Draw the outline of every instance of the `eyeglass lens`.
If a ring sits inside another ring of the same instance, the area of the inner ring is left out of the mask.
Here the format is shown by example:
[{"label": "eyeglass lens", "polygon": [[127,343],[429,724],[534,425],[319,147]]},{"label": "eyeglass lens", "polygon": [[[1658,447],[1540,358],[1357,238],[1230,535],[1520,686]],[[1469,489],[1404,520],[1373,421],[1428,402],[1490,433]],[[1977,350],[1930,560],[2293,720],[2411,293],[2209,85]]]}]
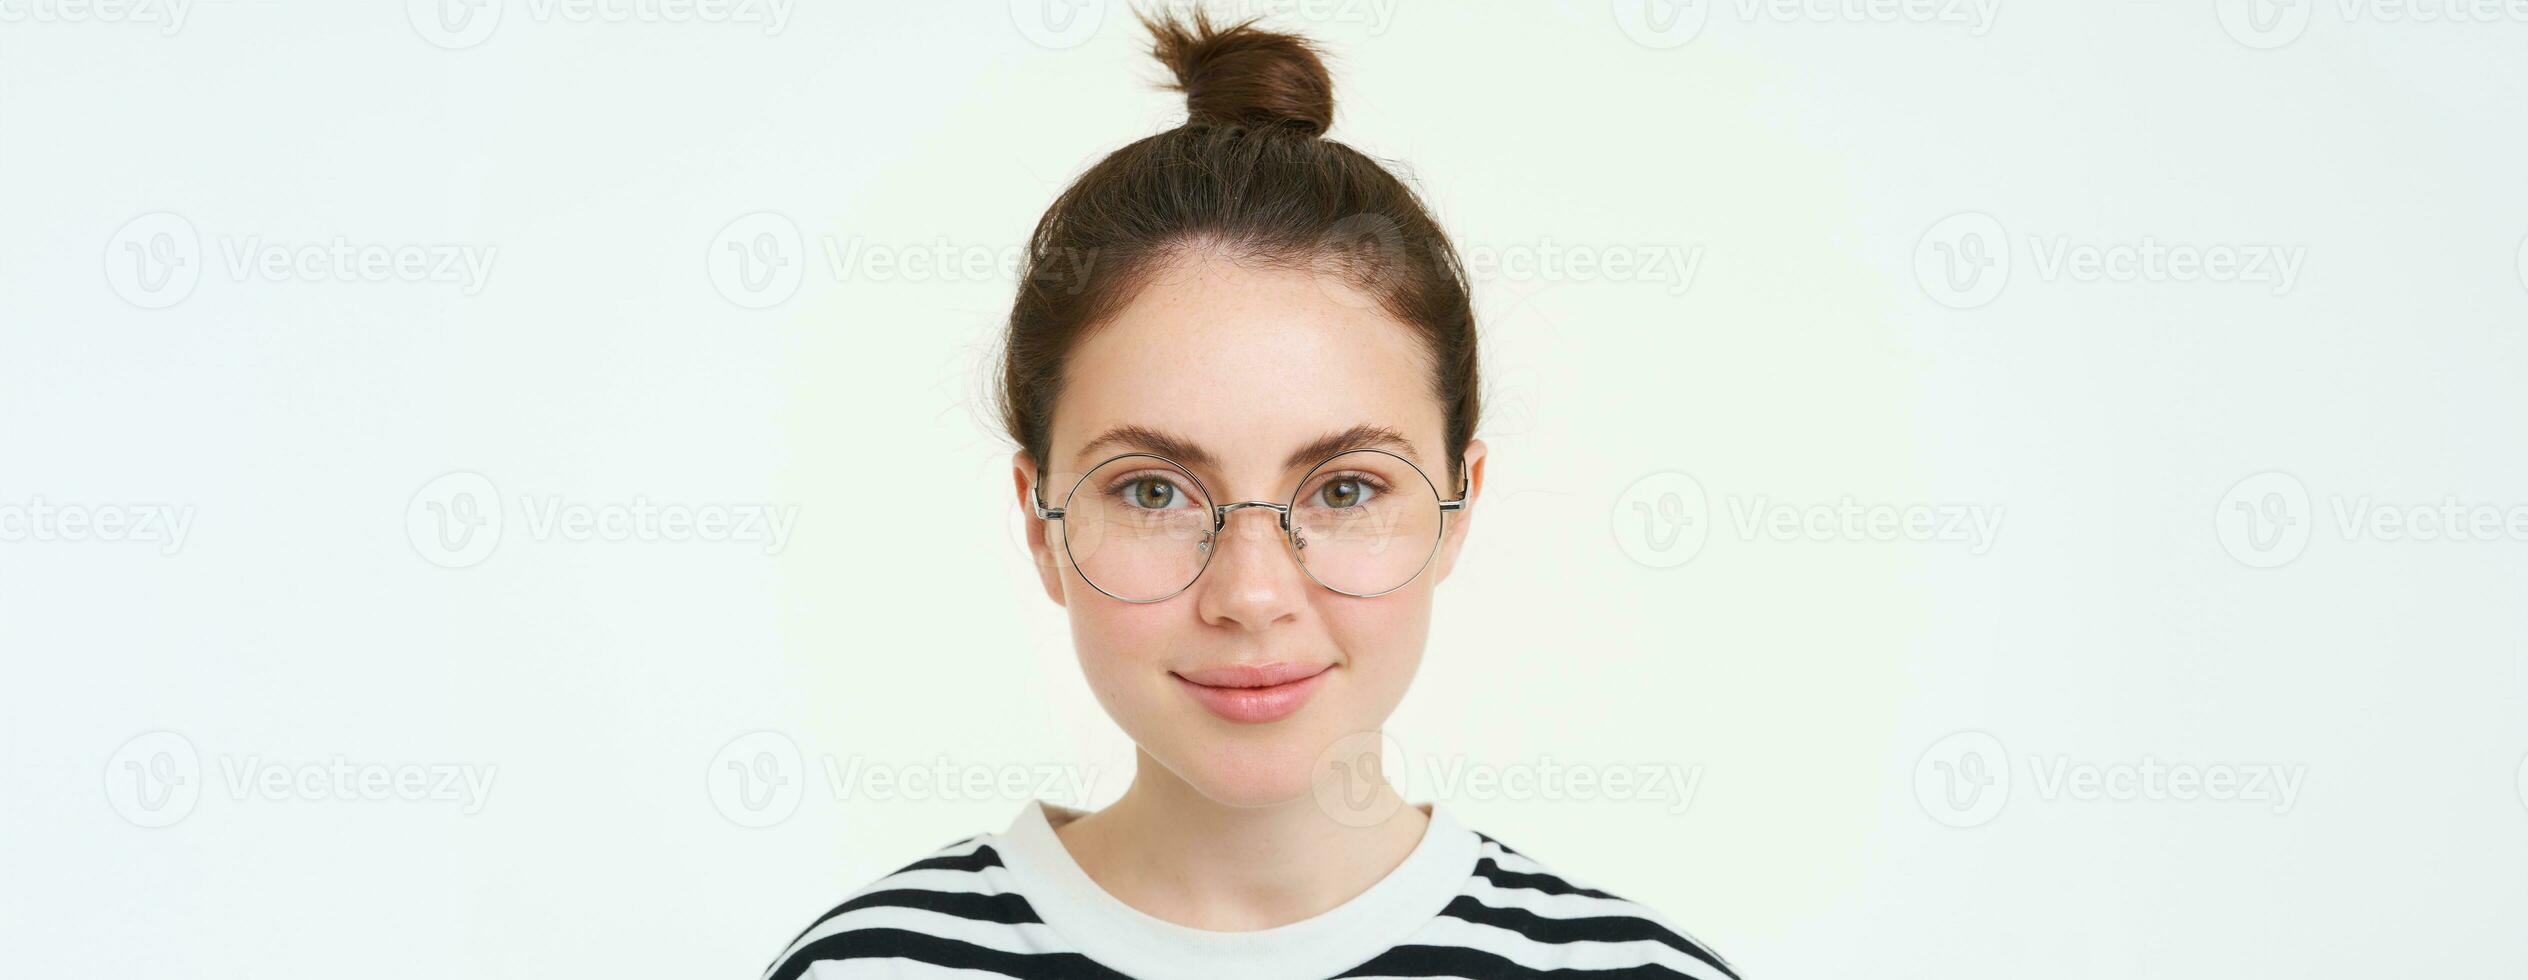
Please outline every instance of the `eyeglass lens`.
[{"label": "eyeglass lens", "polygon": [[[1076,569],[1096,587],[1119,598],[1148,601],[1179,593],[1193,582],[1233,525],[1214,528],[1215,503],[1186,469],[1158,456],[1135,453],[1103,462],[1076,485],[1063,509],[1065,545]],[[1375,595],[1411,582],[1437,548],[1443,524],[1437,491],[1420,471],[1397,455],[1371,450],[1358,450],[1333,457],[1310,472],[1286,502],[1291,506],[1289,545],[1305,572],[1324,586],[1350,595]]]}]

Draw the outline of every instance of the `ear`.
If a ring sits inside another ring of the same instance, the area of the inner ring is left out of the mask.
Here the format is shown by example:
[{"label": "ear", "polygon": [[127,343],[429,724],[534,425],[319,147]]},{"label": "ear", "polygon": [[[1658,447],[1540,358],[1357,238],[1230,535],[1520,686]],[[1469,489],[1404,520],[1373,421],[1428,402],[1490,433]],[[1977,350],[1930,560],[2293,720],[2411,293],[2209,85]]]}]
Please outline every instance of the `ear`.
[{"label": "ear", "polygon": [[1036,518],[1033,503],[1038,474],[1037,464],[1024,449],[1013,455],[1014,479],[1018,506],[1025,523],[1028,548],[1047,595],[1059,606],[1067,606],[1062,571],[1056,549],[1050,539],[1052,521]]},{"label": "ear", "polygon": [[[1466,477],[1465,502],[1459,509],[1446,515],[1445,535],[1436,562],[1434,584],[1445,580],[1452,571],[1472,525],[1472,519],[1478,511],[1476,504],[1483,488],[1487,447],[1481,439],[1472,439],[1464,456]],[[1441,487],[1443,499],[1455,495],[1456,487]]]}]

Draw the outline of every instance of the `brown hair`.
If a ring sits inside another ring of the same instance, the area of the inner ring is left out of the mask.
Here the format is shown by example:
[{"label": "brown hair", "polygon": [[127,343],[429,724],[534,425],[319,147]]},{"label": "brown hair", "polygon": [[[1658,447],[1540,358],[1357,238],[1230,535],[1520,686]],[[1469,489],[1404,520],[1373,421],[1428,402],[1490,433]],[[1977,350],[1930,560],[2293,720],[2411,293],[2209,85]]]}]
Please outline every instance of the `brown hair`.
[{"label": "brown hair", "polygon": [[997,399],[1006,433],[1042,467],[1049,466],[1051,419],[1069,353],[1088,331],[1119,311],[1168,259],[1196,248],[1216,248],[1241,261],[1336,274],[1376,300],[1386,314],[1416,330],[1432,365],[1430,389],[1444,407],[1446,471],[1441,493],[1454,492],[1480,410],[1475,326],[1463,269],[1455,250],[1415,193],[1371,157],[1323,135],[1333,120],[1332,85],[1325,66],[1304,37],[1255,28],[1252,20],[1217,28],[1199,7],[1187,23],[1136,12],[1154,38],[1153,53],[1172,73],[1189,106],[1185,124],[1123,146],[1086,171],[1053,202],[1034,230],[1008,325]]}]

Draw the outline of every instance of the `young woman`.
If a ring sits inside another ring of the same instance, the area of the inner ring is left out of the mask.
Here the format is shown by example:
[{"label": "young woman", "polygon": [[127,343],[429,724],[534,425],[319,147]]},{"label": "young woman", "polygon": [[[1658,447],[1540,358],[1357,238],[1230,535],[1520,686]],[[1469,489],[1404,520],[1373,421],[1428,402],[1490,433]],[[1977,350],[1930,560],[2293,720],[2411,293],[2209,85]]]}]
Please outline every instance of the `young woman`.
[{"label": "young woman", "polygon": [[1201,15],[1146,22],[1190,107],[1186,124],[1119,149],[1078,179],[1040,220],[1010,322],[1000,394],[1045,592],[1068,611],[1080,663],[1098,699],[1138,746],[1136,777],[1119,801],[1092,814],[1031,801],[1006,830],[957,842],[868,886],[811,923],[772,963],[766,977],[1086,977],[1583,976],[1735,978],[1725,961],[1647,908],[1563,878],[1431,805],[1407,806],[1376,770],[1379,730],[1414,676],[1427,636],[1434,589],[1451,573],[1483,485],[1475,327],[1457,254],[1414,194],[1375,161],[1322,135],[1333,116],[1329,76],[1304,40],[1243,24],[1221,29]]}]

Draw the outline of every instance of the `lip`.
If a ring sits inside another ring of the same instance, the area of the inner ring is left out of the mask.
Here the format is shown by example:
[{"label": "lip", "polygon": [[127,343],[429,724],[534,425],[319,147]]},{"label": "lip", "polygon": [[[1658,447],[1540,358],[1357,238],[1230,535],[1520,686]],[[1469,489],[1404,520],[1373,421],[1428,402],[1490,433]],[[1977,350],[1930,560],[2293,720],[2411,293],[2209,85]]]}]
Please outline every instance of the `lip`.
[{"label": "lip", "polygon": [[1284,718],[1300,710],[1314,694],[1333,664],[1273,662],[1256,664],[1229,664],[1170,674],[1200,705],[1225,720],[1243,724],[1261,724]]}]

